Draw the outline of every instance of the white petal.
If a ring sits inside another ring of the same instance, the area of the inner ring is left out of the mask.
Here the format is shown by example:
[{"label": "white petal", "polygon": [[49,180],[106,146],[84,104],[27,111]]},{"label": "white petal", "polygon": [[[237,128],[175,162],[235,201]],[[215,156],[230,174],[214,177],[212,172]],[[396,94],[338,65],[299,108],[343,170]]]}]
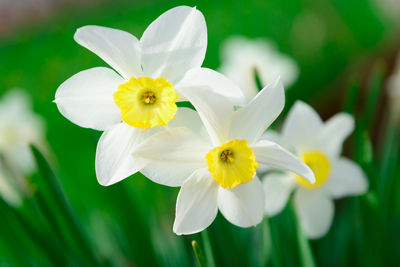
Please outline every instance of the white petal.
[{"label": "white petal", "polygon": [[260,140],[265,140],[274,142],[280,144],[284,143],[283,142],[281,134],[280,134],[274,130],[268,130],[262,134],[259,139]]},{"label": "white petal", "polygon": [[[20,207],[23,201],[22,197],[22,193],[11,184],[10,177],[9,177],[1,172],[0,173],[0,193],[2,198],[10,205],[14,207]],[[2,172],[1,167],[3,166],[0,166],[0,169]]]},{"label": "white petal", "polygon": [[332,157],[337,157],[341,154],[343,143],[348,136],[353,132],[354,128],[354,119],[351,115],[344,113],[339,113],[334,116],[325,123],[318,135],[318,140],[324,152],[325,152]]},{"label": "white petal", "polygon": [[[14,140],[17,142],[13,142],[7,146],[1,146],[1,153],[7,157],[7,161],[10,161],[11,166],[16,170],[24,174],[28,175],[34,172],[36,169],[35,161],[33,157],[31,149],[29,148],[29,144],[33,144],[37,146],[45,151],[46,149],[42,142],[39,142],[45,139],[32,140],[26,139]],[[27,128],[26,131],[31,131],[32,129]],[[13,131],[20,130],[24,130],[22,129],[16,129]],[[0,173],[1,171],[1,163],[0,165]],[[19,134],[14,132],[13,134]],[[7,138],[5,141],[9,141]],[[5,129],[0,129],[0,131],[3,130]],[[21,138],[20,136],[16,138]]]},{"label": "white petal", "polygon": [[140,43],[136,37],[124,31],[100,26],[84,26],[77,30],[74,36],[75,41],[84,47],[90,50],[101,58],[113,68],[117,71],[127,80],[131,77],[137,77],[142,76],[140,53]]},{"label": "white petal", "polygon": [[301,188],[295,192],[294,198],[296,210],[298,214],[300,224],[303,230],[308,238],[313,239],[319,238],[323,236],[328,232],[332,222],[334,214],[334,204],[332,200],[327,196],[326,196],[322,190],[309,190]]},{"label": "white petal", "polygon": [[195,134],[186,128],[179,127],[165,130],[154,135],[147,139],[138,146],[133,153],[134,157],[148,162],[147,166],[140,171],[147,177],[157,183],[169,186],[180,186],[192,173],[195,170],[206,166],[205,156],[211,148],[210,144],[204,141]]},{"label": "white petal", "polygon": [[284,106],[285,97],[284,94],[284,88],[279,78],[277,80],[269,84],[260,92],[257,95],[251,102],[242,108],[236,111],[233,117],[230,132],[230,139],[243,139],[248,140],[250,144],[256,141],[278,116],[281,112]]},{"label": "white petal", "polygon": [[340,198],[346,196],[351,196],[358,195],[362,194],[366,192],[368,188],[368,181],[361,167],[354,162],[346,158],[341,158],[331,163],[332,167],[330,176],[323,188],[327,190],[333,198]]},{"label": "white petal", "polygon": [[263,185],[265,196],[265,213],[269,216],[273,216],[279,213],[285,207],[290,195],[292,191],[295,186],[294,178],[292,174],[284,173],[273,173],[265,176],[263,180]]},{"label": "white petal", "polygon": [[197,133],[201,131],[202,131],[203,126],[200,118],[196,111],[192,109],[184,107],[178,108],[178,109],[174,119],[169,122],[167,127],[172,128],[181,127],[185,127],[191,130],[192,132]]},{"label": "white petal", "polygon": [[[264,140],[271,141],[275,143],[279,144],[284,147],[290,147],[290,144],[289,146],[285,146],[285,144],[283,143],[281,135],[277,132],[273,130],[268,130],[262,134],[259,139],[260,140]],[[258,167],[257,172],[262,173],[264,173],[273,169],[273,168],[264,164],[260,164],[259,169]]]},{"label": "white petal", "polygon": [[183,96],[186,87],[203,88],[214,92],[228,98],[232,103],[237,104],[243,104],[245,101],[244,95],[239,87],[225,76],[217,72],[207,68],[194,68],[186,73],[182,80],[177,84],[176,88],[178,91],[182,91]]},{"label": "white petal", "polygon": [[218,188],[218,184],[212,179],[211,175],[206,168],[202,168],[195,171],[183,184],[178,195],[176,207],[176,217],[174,223],[173,230],[177,235],[186,234],[191,234],[199,232],[208,227],[214,220],[218,211],[217,202]]},{"label": "white petal", "polygon": [[143,69],[146,75],[154,77],[163,77],[169,79],[174,85],[190,68],[199,67],[202,65],[205,55],[207,44],[207,29],[204,17],[200,11],[186,6],[178,6],[164,13],[148,26],[141,39],[142,49],[142,61]]},{"label": "white petal", "polygon": [[207,142],[211,143],[210,137],[209,137],[205,128],[197,112],[191,108],[181,107],[182,108],[178,108],[175,118],[168,123],[168,128],[185,127],[192,131],[192,132],[196,134]]},{"label": "white petal", "polygon": [[121,123],[104,132],[98,143],[96,155],[96,172],[97,178],[100,184],[106,186],[111,185],[118,182],[140,170],[144,165],[143,161],[136,161],[131,155],[135,147],[147,137],[152,132],[132,127],[124,123]]},{"label": "white petal", "polygon": [[113,94],[124,80],[119,75],[109,68],[99,67],[79,72],[64,82],[57,90],[55,97],[55,102],[61,114],[74,123],[82,127],[91,128],[98,130],[104,130],[121,121],[120,111],[113,100]]},{"label": "white petal", "polygon": [[273,142],[265,140],[259,140],[252,148],[256,157],[256,161],[263,164],[279,169],[286,170],[293,172],[308,180],[312,184],[316,181],[313,173],[311,169],[304,163],[299,159],[291,153],[277,144]]},{"label": "white petal", "polygon": [[323,123],[318,114],[313,110],[311,106],[301,101],[296,101],[296,102],[289,112],[289,113],[283,125],[282,134],[283,139],[285,143],[290,144],[298,150],[311,149],[315,149],[316,140],[315,136],[323,126]]},{"label": "white petal", "polygon": [[231,190],[220,187],[218,197],[218,207],[225,218],[233,224],[242,227],[248,227],[256,225],[262,221],[264,210],[264,194],[261,182],[259,180],[257,176],[252,181],[248,183],[240,185]]},{"label": "white petal", "polygon": [[229,100],[222,96],[211,91],[206,88],[198,87],[186,87],[182,92],[185,96],[192,104],[196,109],[214,145],[217,146],[227,141],[229,129],[230,124],[234,110],[234,106]]}]

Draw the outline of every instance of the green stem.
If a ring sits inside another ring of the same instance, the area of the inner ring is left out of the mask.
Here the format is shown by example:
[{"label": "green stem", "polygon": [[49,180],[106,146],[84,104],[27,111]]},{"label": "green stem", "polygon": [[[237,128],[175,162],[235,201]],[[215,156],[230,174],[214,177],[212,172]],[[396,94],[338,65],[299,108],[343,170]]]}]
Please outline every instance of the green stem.
[{"label": "green stem", "polygon": [[207,229],[206,229],[201,232],[201,235],[204,246],[204,249],[207,262],[207,266],[211,267],[215,267],[216,266],[214,257],[211,244],[210,241],[208,231]]},{"label": "green stem", "polygon": [[268,218],[264,218],[264,219],[261,226],[262,228],[262,245],[261,250],[262,248],[261,255],[261,260],[260,265],[262,266],[266,266],[269,262],[271,258],[271,254],[273,247],[271,246],[273,246],[271,238],[271,231],[269,223]]},{"label": "green stem", "polygon": [[[301,265],[305,267],[314,267],[316,266],[315,261],[311,247],[308,239],[305,235],[299,221],[299,219],[295,211],[293,210],[296,216],[295,215],[296,221],[296,226],[297,240],[300,257]],[[294,204],[291,206],[294,207]]]},{"label": "green stem", "polygon": [[199,263],[200,267],[207,267],[207,265],[205,257],[203,252],[196,240],[193,240],[192,243],[192,247],[196,258],[198,263]]},{"label": "green stem", "polygon": [[258,90],[260,91],[262,90],[264,86],[261,80],[258,69],[255,67],[253,68],[254,78],[255,82]]}]

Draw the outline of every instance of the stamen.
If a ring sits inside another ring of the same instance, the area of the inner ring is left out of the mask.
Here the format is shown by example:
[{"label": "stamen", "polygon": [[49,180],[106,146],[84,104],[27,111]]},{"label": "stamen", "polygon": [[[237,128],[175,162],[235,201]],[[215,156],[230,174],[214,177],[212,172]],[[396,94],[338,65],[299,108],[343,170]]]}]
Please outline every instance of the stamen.
[{"label": "stamen", "polygon": [[233,154],[231,150],[225,150],[221,152],[220,158],[221,160],[226,162],[229,163],[233,162],[234,159]]},{"label": "stamen", "polygon": [[156,102],[156,98],[153,92],[149,91],[150,92],[145,92],[143,95],[142,101],[146,104],[154,104]]}]

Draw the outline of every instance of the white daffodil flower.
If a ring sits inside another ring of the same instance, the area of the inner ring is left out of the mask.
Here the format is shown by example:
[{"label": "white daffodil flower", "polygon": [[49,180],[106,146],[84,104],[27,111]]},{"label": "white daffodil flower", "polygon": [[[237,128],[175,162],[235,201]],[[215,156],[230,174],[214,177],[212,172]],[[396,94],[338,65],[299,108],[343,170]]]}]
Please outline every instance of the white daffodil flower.
[{"label": "white daffodil flower", "polygon": [[34,144],[39,146],[43,145],[44,135],[44,123],[41,117],[33,113],[30,98],[22,89],[13,89],[5,94],[0,101],[0,195],[10,204],[14,206],[21,204],[21,193],[27,190],[25,181],[23,176],[31,174],[34,169],[34,161],[29,148],[29,144]]},{"label": "white daffodil flower", "polygon": [[219,71],[238,84],[240,88],[244,90],[244,94],[248,102],[260,91],[255,78],[257,74],[263,86],[275,80],[277,76],[281,77],[283,83],[286,88],[293,84],[297,78],[299,70],[294,60],[287,56],[280,54],[271,43],[264,39],[256,39],[252,40],[241,36],[234,36],[226,40],[223,45],[221,51],[221,56],[222,64]]},{"label": "white daffodil flower", "polygon": [[[278,80],[267,86],[247,105],[235,111],[232,103],[225,98],[214,93],[210,90],[199,90],[194,86],[185,87],[186,95],[196,109],[206,129],[206,135],[200,131],[194,132],[186,128],[175,128],[160,132],[147,139],[135,150],[134,157],[146,163],[144,174],[151,179],[166,185],[182,185],[176,204],[176,216],[173,229],[176,234],[191,234],[201,231],[210,225],[216,216],[219,209],[230,222],[241,227],[249,227],[258,224],[263,219],[264,203],[264,194],[261,183],[256,175],[256,170],[259,164],[265,164],[269,166],[295,172],[313,183],[315,179],[313,174],[309,167],[293,155],[275,143],[265,140],[257,141],[261,135],[277,117],[283,109],[284,103],[284,91],[282,83]],[[184,79],[197,85],[196,79],[202,79],[194,72],[189,72]],[[226,84],[210,81],[210,88],[228,86],[235,90],[235,85],[230,83]]]},{"label": "white daffodil flower", "polygon": [[[76,31],[74,38],[77,42],[99,56],[114,69],[99,67],[82,71],[73,76],[62,84],[57,90],[55,100],[59,110],[67,119],[80,126],[100,130],[104,132],[98,143],[96,155],[96,172],[99,183],[103,185],[111,185],[141,170],[142,166],[130,156],[137,145],[147,137],[166,125],[175,117],[177,110],[176,102],[184,99],[184,85],[181,80],[187,71],[194,70],[204,79],[213,78],[217,80],[225,80],[223,76],[211,70],[200,67],[204,59],[207,43],[207,30],[203,14],[195,8],[180,6],[167,11],[151,23],[139,40],[134,36],[124,31],[97,26],[85,26]],[[243,97],[241,92],[217,90],[223,95],[239,101]],[[202,86],[201,81],[197,87]]]},{"label": "white daffodil flower", "polygon": [[289,113],[280,135],[272,134],[274,140],[280,139],[283,146],[294,151],[314,172],[316,181],[313,185],[298,176],[288,173],[277,173],[267,174],[264,178],[263,183],[266,197],[265,202],[265,211],[268,216],[272,216],[280,212],[285,206],[292,191],[295,191],[294,196],[295,207],[301,226],[308,238],[312,239],[321,237],[328,232],[334,215],[334,206],[333,199],[354,195],[364,194],[368,187],[367,180],[361,168],[351,160],[340,156],[343,142],[352,132],[354,128],[354,118],[346,113],[339,113],[324,123],[316,112],[308,105],[298,100]]}]

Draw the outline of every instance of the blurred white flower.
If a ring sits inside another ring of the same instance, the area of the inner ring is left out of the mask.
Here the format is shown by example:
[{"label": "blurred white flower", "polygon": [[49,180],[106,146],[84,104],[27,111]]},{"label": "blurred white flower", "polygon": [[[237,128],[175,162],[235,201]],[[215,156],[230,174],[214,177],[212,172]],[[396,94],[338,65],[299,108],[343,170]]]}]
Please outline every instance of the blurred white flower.
[{"label": "blurred white flower", "polygon": [[[398,21],[399,19],[400,5],[400,1],[398,0],[375,0],[377,6],[388,16],[395,21]],[[393,26],[399,26],[395,24],[394,24]]]},{"label": "blurred white flower", "polygon": [[400,71],[399,73],[395,73],[391,75],[388,81],[388,92],[390,104],[391,111],[393,116],[397,119],[399,117],[400,113]]},{"label": "blurred white flower", "polygon": [[0,193],[6,201],[13,205],[18,205],[21,200],[18,190],[25,190],[26,184],[22,176],[30,174],[34,169],[34,162],[29,147],[30,143],[40,146],[44,142],[44,123],[41,117],[33,113],[31,104],[30,96],[22,90],[18,89],[14,89],[5,94],[0,101]]},{"label": "blurred white flower", "polygon": [[397,58],[395,69],[393,73],[389,78],[388,80],[387,87],[389,99],[389,104],[391,118],[389,118],[395,122],[399,121],[400,115],[400,53]]},{"label": "blurred white flower", "polygon": [[[188,98],[196,109],[206,129],[207,135],[202,135],[200,130],[201,124],[193,119],[191,128],[175,128],[160,132],[147,139],[138,147],[134,153],[136,159],[140,159],[148,164],[148,171],[143,174],[159,183],[171,186],[182,186],[177,199],[174,232],[178,234],[192,234],[203,230],[211,224],[216,216],[218,208],[229,222],[241,227],[248,227],[253,226],[261,222],[264,210],[264,195],[260,181],[256,174],[256,169],[261,163],[272,167],[292,171],[307,178],[310,182],[314,182],[315,178],[310,168],[292,154],[273,142],[258,139],[282,111],[284,104],[284,89],[279,79],[268,85],[247,105],[235,111],[232,103],[225,98],[212,92],[212,87],[237,89],[235,85],[227,79],[224,83],[208,79],[210,90],[196,90],[195,86],[185,88]],[[202,79],[196,71],[190,71],[186,77],[187,83],[197,84],[197,79]]]},{"label": "blurred white flower", "polygon": [[266,197],[265,204],[266,215],[272,216],[280,212],[285,206],[292,191],[294,191],[294,201],[300,224],[305,233],[310,239],[322,237],[328,232],[334,215],[334,206],[333,199],[365,193],[368,187],[368,182],[361,168],[351,160],[340,156],[344,140],[351,134],[354,128],[354,118],[346,113],[339,113],[324,123],[316,112],[308,105],[298,100],[289,113],[280,135],[273,132],[271,135],[274,140],[280,139],[280,144],[287,148],[292,150],[313,170],[316,180],[315,184],[311,184],[299,176],[288,173],[272,173],[265,176],[263,182]]},{"label": "blurred white flower", "polygon": [[[206,24],[202,13],[194,8],[180,6],[167,11],[151,23],[139,40],[134,36],[124,31],[97,26],[86,26],[78,29],[74,37],[77,42],[98,55],[116,71],[109,68],[99,67],[81,71],[63,83],[57,90],[55,100],[60,112],[71,121],[80,126],[105,131],[99,141],[96,156],[96,172],[99,183],[103,185],[111,185],[141,170],[144,166],[131,157],[134,148],[147,137],[154,133],[174,119],[177,111],[176,101],[185,100],[184,84],[182,79],[186,72],[195,68],[203,78],[223,79],[222,75],[208,69],[200,68],[204,59],[207,45],[207,33]],[[224,91],[217,89],[220,93],[229,97],[235,96],[235,92],[228,90]],[[243,97],[239,90],[237,93],[238,101]],[[200,80],[196,87],[201,87],[203,81]]]},{"label": "blurred white flower", "polygon": [[279,53],[275,47],[271,43],[264,39],[257,39],[251,40],[241,36],[234,36],[226,40],[222,46],[221,53],[221,58],[222,64],[218,70],[238,84],[242,90],[248,102],[258,93],[260,89],[255,78],[257,74],[263,87],[273,81],[279,76],[282,80],[285,88],[291,86],[297,78],[299,70],[294,60],[289,57]]}]

